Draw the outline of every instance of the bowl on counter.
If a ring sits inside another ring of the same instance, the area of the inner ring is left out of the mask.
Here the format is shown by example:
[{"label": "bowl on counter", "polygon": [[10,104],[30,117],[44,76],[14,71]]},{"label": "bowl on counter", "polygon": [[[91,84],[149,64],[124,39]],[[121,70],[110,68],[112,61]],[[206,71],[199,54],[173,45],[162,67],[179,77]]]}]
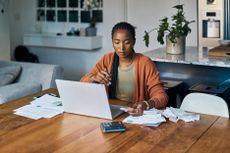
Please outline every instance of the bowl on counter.
[{"label": "bowl on counter", "polygon": [[226,47],[230,47],[230,40],[220,40],[220,45]]}]

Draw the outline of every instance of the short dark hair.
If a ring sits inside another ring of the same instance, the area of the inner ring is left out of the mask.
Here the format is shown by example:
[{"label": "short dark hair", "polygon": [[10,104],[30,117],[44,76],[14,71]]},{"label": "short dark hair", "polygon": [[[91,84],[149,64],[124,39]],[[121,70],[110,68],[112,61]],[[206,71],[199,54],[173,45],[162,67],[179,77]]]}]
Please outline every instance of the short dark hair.
[{"label": "short dark hair", "polygon": [[136,38],[135,34],[136,36],[135,27],[129,23],[125,22],[120,22],[115,25],[114,26],[112,29],[112,33],[111,34],[113,38],[114,33],[118,30],[122,29],[123,30],[127,30],[131,35],[134,41],[135,44]]}]

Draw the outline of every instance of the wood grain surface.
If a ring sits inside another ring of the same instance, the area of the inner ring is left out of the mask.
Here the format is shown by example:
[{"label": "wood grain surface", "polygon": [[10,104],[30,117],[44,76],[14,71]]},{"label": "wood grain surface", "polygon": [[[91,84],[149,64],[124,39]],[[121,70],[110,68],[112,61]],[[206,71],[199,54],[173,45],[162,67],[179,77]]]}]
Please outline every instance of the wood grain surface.
[{"label": "wood grain surface", "polygon": [[209,50],[208,55],[210,56],[225,57],[230,57],[230,47],[222,46],[218,46],[216,47],[215,47]]},{"label": "wood grain surface", "polygon": [[[201,120],[195,122],[187,123],[181,122],[175,123],[168,121],[162,124],[158,127],[151,127],[129,124],[125,124],[128,130],[122,133],[103,133],[100,128],[100,123],[107,120],[71,114],[65,113],[50,119],[45,119],[35,120],[29,119],[19,116],[13,114],[13,110],[26,104],[31,102],[33,95],[7,103],[0,106],[0,153],[19,153],[23,152],[30,153],[49,153],[53,152],[58,153],[99,153],[104,152],[125,153],[182,153],[186,152],[197,153],[202,152],[209,153],[229,152],[230,148],[230,124],[229,119],[208,115],[201,115]],[[57,93],[56,89],[50,89],[35,95],[40,95],[48,92]],[[128,115],[124,114],[115,120],[120,121]],[[115,104],[119,103],[126,104],[115,100],[111,100],[111,103]]]}]

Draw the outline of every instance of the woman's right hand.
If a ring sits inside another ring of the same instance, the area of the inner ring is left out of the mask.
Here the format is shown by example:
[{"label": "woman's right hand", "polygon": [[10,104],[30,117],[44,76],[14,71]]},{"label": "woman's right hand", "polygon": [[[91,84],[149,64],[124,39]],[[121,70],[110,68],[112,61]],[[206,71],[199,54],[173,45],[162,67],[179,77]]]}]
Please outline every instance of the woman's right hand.
[{"label": "woman's right hand", "polygon": [[107,85],[107,86],[111,84],[111,76],[108,72],[106,68],[104,70],[100,71],[96,74],[92,76],[90,77],[92,78],[90,78],[92,82],[100,83],[103,84]]}]

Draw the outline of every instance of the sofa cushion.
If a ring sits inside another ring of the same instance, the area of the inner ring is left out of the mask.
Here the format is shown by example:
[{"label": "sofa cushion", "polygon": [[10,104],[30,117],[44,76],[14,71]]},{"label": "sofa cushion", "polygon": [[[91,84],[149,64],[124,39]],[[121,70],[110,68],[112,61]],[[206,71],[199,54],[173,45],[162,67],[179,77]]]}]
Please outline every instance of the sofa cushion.
[{"label": "sofa cushion", "polygon": [[16,79],[19,74],[21,70],[21,66],[17,65],[11,65],[13,66],[8,66],[0,67],[0,86],[3,86],[11,83]]},{"label": "sofa cushion", "polygon": [[15,83],[11,84],[0,87],[0,104],[16,99],[33,94],[38,92],[42,90],[42,85],[38,83]]}]

